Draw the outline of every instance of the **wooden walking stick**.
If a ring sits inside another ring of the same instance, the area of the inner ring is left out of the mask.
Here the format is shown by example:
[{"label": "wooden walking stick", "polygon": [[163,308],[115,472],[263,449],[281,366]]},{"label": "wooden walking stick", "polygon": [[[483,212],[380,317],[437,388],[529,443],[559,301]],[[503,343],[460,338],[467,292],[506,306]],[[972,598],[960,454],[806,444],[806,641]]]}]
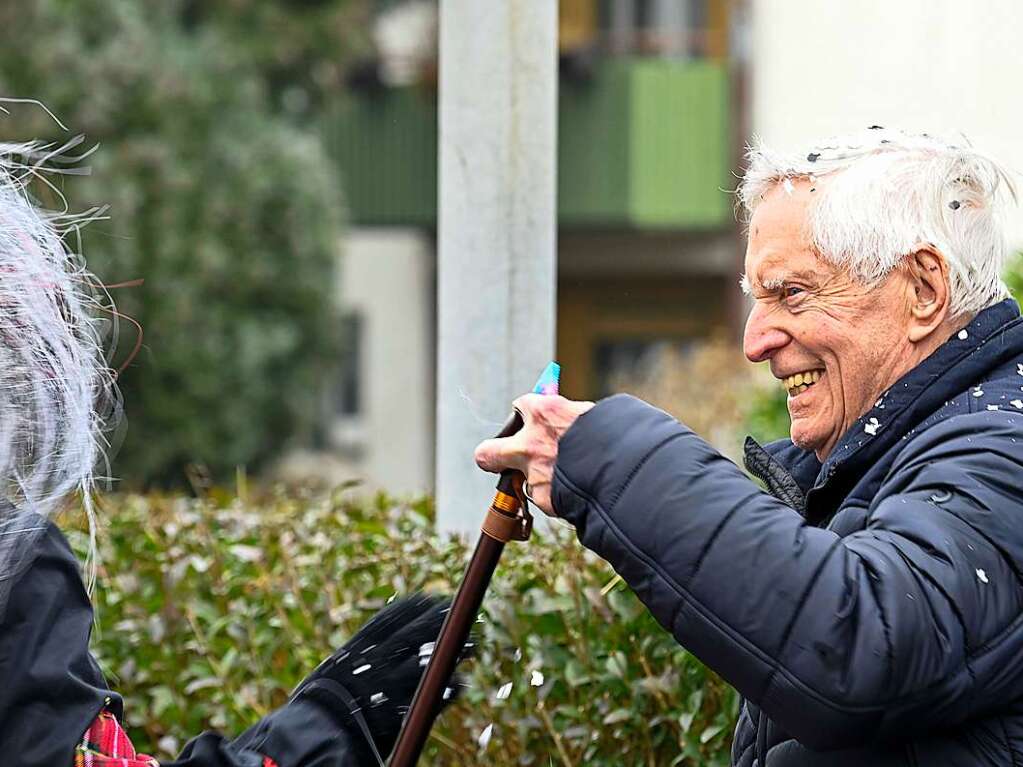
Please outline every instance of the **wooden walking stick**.
[{"label": "wooden walking stick", "polygon": [[[388,763],[388,767],[412,767],[417,763],[443,699],[443,695],[460,657],[499,559],[507,542],[529,540],[532,528],[532,518],[522,492],[523,474],[514,470],[506,470],[500,475],[496,493],[483,521],[480,537],[439,635],[428,665],[413,699]],[[557,394],[560,366],[552,362],[546,368],[534,388],[534,393]],[[509,437],[523,427],[521,415],[515,411],[496,437]]]}]

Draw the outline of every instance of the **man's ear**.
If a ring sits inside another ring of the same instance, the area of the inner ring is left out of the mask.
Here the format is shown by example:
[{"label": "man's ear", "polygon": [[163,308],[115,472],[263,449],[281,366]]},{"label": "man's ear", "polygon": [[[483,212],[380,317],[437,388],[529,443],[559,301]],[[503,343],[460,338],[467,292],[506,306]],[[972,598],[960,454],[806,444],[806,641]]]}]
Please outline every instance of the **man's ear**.
[{"label": "man's ear", "polygon": [[912,343],[918,343],[930,337],[949,316],[949,290],[948,267],[946,260],[940,253],[929,247],[922,247],[909,256],[906,263],[912,292],[910,296],[911,319],[908,338]]}]

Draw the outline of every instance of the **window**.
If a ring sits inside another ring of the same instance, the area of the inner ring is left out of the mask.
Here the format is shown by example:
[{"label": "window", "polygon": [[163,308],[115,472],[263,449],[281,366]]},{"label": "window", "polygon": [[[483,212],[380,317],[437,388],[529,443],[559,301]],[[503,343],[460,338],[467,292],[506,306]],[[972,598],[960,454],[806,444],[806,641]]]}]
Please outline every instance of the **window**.
[{"label": "window", "polygon": [[725,0],[603,0],[601,11],[601,21],[610,51],[619,54],[635,54],[687,58],[698,58],[723,55],[714,41],[726,15]]},{"label": "window", "polygon": [[360,374],[362,366],[363,322],[361,315],[355,312],[349,312],[341,318],[342,349],[338,377],[334,388],[333,401],[333,412],[335,416],[356,417],[362,413],[362,396]]},{"label": "window", "polygon": [[692,339],[656,337],[646,338],[599,339],[593,348],[594,369],[596,376],[597,398],[608,396],[635,382],[647,379],[665,354],[677,353],[684,356],[692,347]]}]

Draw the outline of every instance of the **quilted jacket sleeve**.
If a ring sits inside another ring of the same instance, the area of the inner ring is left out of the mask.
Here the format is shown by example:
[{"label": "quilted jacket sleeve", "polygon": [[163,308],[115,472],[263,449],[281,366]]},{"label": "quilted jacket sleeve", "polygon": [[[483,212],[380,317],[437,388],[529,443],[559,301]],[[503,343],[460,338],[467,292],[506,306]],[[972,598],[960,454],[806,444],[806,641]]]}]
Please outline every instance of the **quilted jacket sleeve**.
[{"label": "quilted jacket sleeve", "polygon": [[163,767],[267,767],[266,756],[278,767],[367,767],[378,764],[363,742],[340,725],[333,711],[335,706],[343,706],[344,702],[324,700],[324,705],[319,705],[313,695],[304,699],[294,701],[270,714],[238,738],[232,741],[215,732],[206,732],[190,741],[176,761],[162,763]]},{"label": "quilted jacket sleeve", "polygon": [[808,525],[795,511],[759,489],[740,469],[671,417],[631,397],[616,395],[583,415],[562,439],[552,492],[556,512],[575,525],[582,543],[609,561],[678,641],[714,669],[793,736],[811,748],[851,747],[960,722],[1017,696],[1023,685],[1020,572],[1023,564],[1023,470],[1023,417],[1004,413],[979,413],[952,418],[917,437],[903,451],[866,514],[866,528],[847,537]]}]

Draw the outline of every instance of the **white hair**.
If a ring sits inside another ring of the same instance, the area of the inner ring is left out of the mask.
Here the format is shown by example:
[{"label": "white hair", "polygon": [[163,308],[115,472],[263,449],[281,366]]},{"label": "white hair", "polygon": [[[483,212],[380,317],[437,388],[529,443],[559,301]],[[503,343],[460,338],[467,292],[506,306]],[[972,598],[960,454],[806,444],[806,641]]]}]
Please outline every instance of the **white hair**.
[{"label": "white hair", "polygon": [[[83,223],[102,214],[101,209],[70,215],[58,188],[48,181],[47,174],[76,172],[68,151],[81,142],[79,137],[59,146],[42,143],[0,144],[0,500],[7,502],[0,505],[0,587],[19,557],[20,533],[39,533],[41,521],[52,517],[72,495],[78,493],[89,521],[90,539],[89,584],[94,576],[95,541],[93,503],[94,471],[104,455],[106,418],[118,405],[113,377],[103,353],[103,335],[114,326],[111,303],[98,281],[87,271],[83,259],[67,246]],[[31,197],[33,188],[53,193],[65,209],[48,212]],[[6,595],[0,588],[0,607]]]},{"label": "white hair", "polygon": [[[748,167],[738,190],[739,202],[750,217],[768,190],[780,183],[789,191],[793,180],[807,180],[817,196],[811,204],[807,232],[818,255],[865,284],[877,284],[906,257],[927,244],[944,256],[949,268],[951,317],[969,316],[1010,295],[1001,277],[1009,251],[1002,224],[1007,204],[1017,198],[1009,173],[992,159],[972,148],[967,140],[949,141],[926,134],[915,135],[874,126],[857,134],[831,139],[795,155],[777,153],[757,139],[747,152]],[[827,180],[815,187],[818,179]]]}]

